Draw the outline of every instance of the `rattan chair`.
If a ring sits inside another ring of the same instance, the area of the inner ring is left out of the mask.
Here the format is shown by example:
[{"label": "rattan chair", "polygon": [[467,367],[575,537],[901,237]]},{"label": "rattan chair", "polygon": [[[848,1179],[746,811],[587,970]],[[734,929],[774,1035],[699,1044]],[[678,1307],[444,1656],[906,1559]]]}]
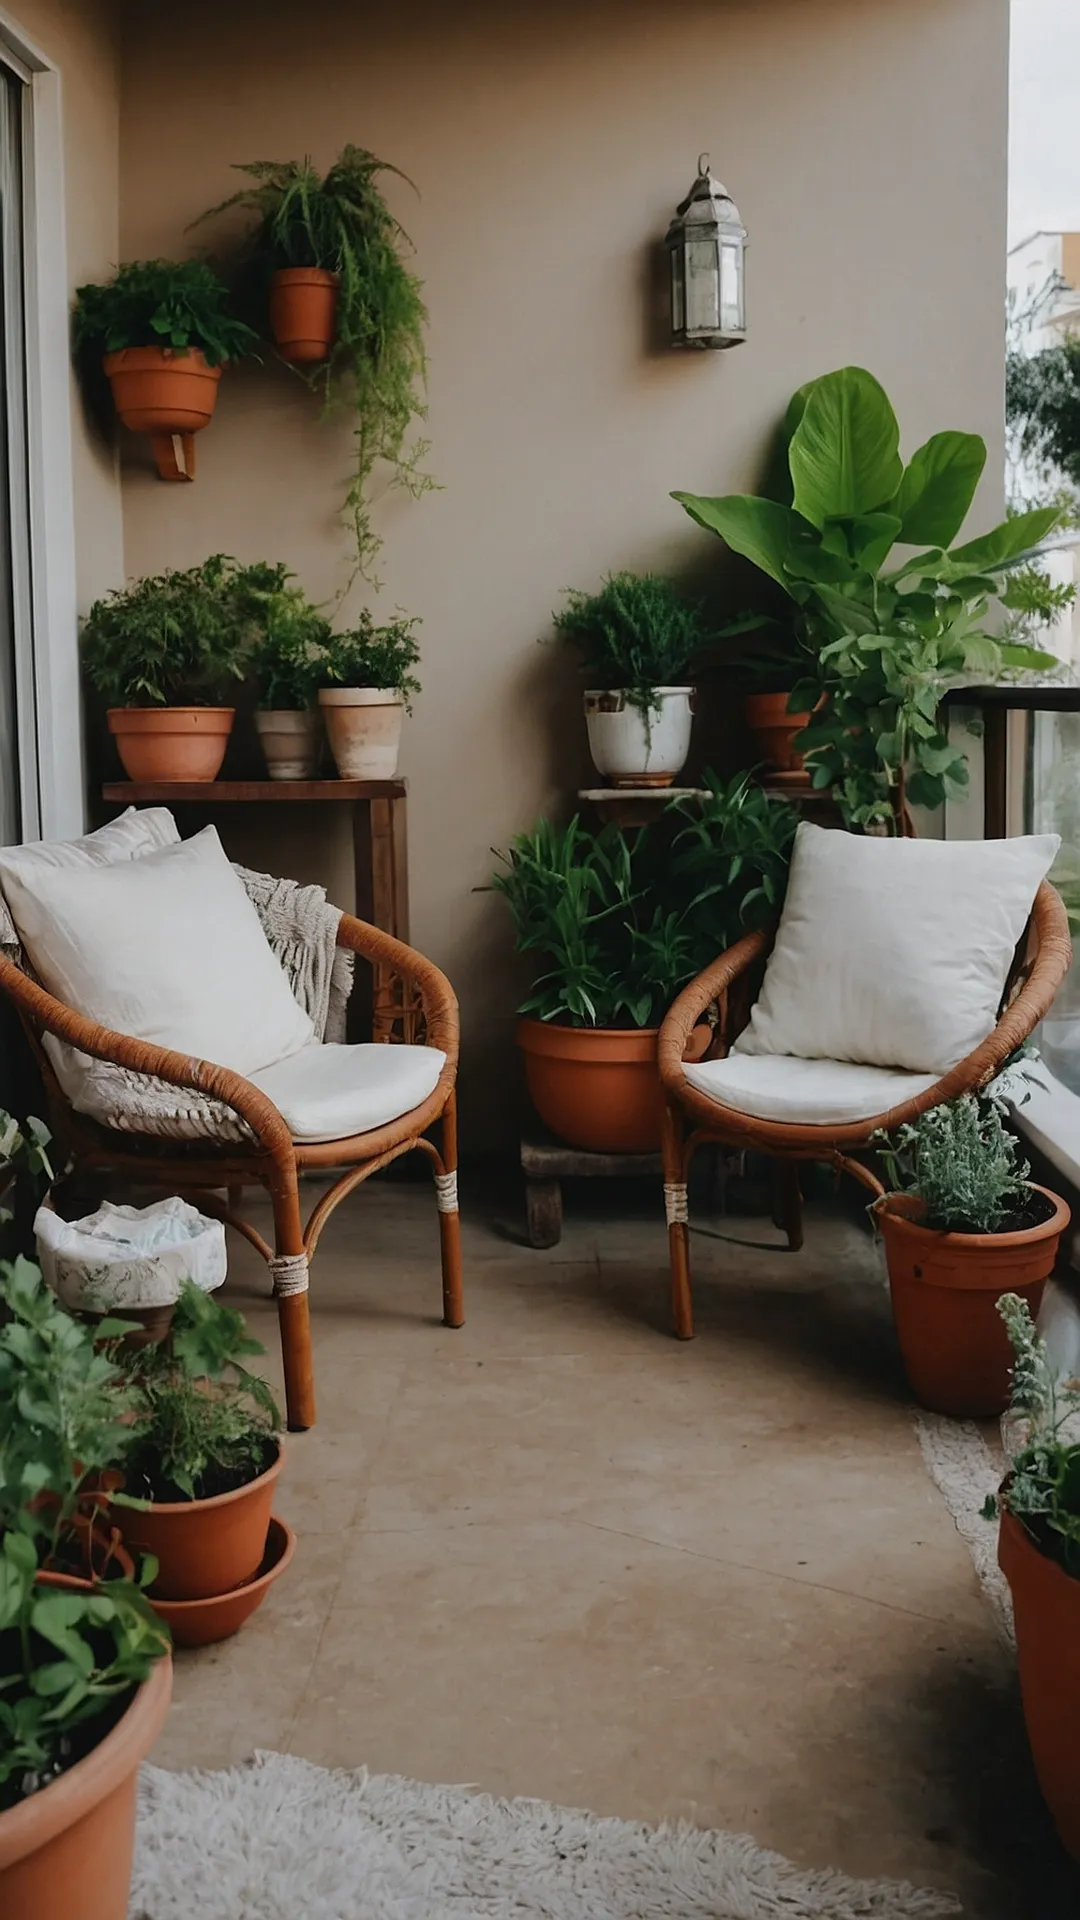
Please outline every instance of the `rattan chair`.
[{"label": "rattan chair", "polygon": [[658,1040],[658,1063],[665,1099],[663,1127],[664,1194],[668,1226],[674,1331],[682,1340],[693,1337],[687,1190],[689,1164],[700,1145],[714,1143],[774,1156],[780,1165],[782,1201],[777,1215],[793,1251],[802,1245],[801,1200],[798,1179],[799,1161],[824,1162],[851,1173],[877,1196],[885,1191],[872,1168],[856,1156],[871,1150],[872,1136],[880,1130],[892,1130],[930,1108],[988,1084],[1046,1014],[1070,965],[1071,949],[1066,911],[1055,889],[1045,880],[1039,888],[1027,927],[1014,959],[997,1024],[985,1041],[917,1097],[857,1122],[829,1125],[796,1124],[753,1116],[713,1099],[688,1082],[682,1063],[692,1029],[705,1018],[716,1024],[707,1059],[723,1059],[749,1020],[775,936],[776,925],[747,936],[719,957],[678,996],[662,1024]]},{"label": "rattan chair", "polygon": [[[78,1173],[118,1175],[132,1182],[181,1193],[243,1234],[270,1266],[278,1310],[289,1428],[300,1431],[315,1424],[315,1404],[308,1299],[309,1264],[329,1215],[345,1197],[377,1170],[414,1148],[426,1154],[434,1169],[441,1244],[444,1324],[459,1328],[464,1320],[457,1185],[456,1075],[459,1037],[457,1002],[448,981],[434,965],[409,947],[372,926],[343,914],[336,942],[372,965],[374,980],[374,1039],[426,1044],[447,1056],[436,1085],[424,1103],[373,1131],[317,1144],[295,1143],[281,1114],[264,1092],[232,1070],[108,1030],[58,1001],[10,959],[0,956],[0,988],[15,1004],[44,1079],[54,1134]],[[223,1102],[246,1122],[252,1142],[181,1142],[107,1128],[73,1109],[61,1088],[41,1038],[52,1033],[86,1053]],[[262,1185],[269,1193],[273,1208],[274,1246],[238,1213],[245,1185]],[[303,1223],[298,1176],[306,1170],[342,1169]],[[439,1122],[439,1145],[425,1136]]]}]

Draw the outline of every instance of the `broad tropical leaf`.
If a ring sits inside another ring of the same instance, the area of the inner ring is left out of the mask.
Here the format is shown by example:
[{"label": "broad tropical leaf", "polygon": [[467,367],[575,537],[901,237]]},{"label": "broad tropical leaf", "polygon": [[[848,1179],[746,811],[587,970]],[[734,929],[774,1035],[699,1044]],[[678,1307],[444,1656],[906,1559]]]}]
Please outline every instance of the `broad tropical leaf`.
[{"label": "broad tropical leaf", "polygon": [[973,572],[994,572],[1013,565],[1026,557],[1056,526],[1060,518],[1060,509],[1056,506],[1035,509],[1006,520],[986,534],[951,552],[950,560]]},{"label": "broad tropical leaf", "polygon": [[874,377],[864,369],[849,366],[814,382],[788,452],[796,511],[820,529],[831,519],[859,517],[884,507],[894,498],[902,480],[898,423],[886,393]]},{"label": "broad tropical leaf", "polygon": [[700,526],[721,536],[732,550],[747,558],[782,586],[787,587],[784,563],[790,544],[799,524],[797,516],[784,504],[753,496],[731,495],[718,498],[706,498],[683,492],[675,492],[671,495]]},{"label": "broad tropical leaf", "polygon": [[911,545],[948,547],[963,525],[986,461],[986,445],[980,436],[956,431],[939,432],[915,452],[905,471],[891,510],[901,518],[900,540]]}]

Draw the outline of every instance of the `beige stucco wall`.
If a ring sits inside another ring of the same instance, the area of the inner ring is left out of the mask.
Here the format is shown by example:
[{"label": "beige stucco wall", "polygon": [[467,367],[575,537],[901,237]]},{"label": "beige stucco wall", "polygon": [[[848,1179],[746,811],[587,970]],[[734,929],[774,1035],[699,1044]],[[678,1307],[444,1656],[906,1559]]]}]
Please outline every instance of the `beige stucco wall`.
[{"label": "beige stucco wall", "polygon": [[[323,164],[350,138],[394,161],[418,183],[420,200],[393,182],[392,201],[414,238],[430,309],[432,468],[445,489],[416,504],[391,498],[381,510],[383,603],[423,616],[424,693],[407,733],[414,939],[454,977],[464,1006],[471,1144],[498,1141],[515,1075],[510,1044],[513,974],[501,905],[483,892],[495,846],[547,807],[560,807],[587,770],[572,670],[537,642],[562,586],[592,584],[613,566],[714,570],[719,554],[666,497],[673,486],[715,492],[754,484],[767,430],[797,383],[851,359],[871,366],[895,396],[909,448],[942,425],[984,431],[992,445],[984,520],[999,507],[1005,213],[1007,0],[550,0],[542,7],[477,0],[416,0],[408,7],[310,0],[301,15],[278,0],[188,0],[180,33],[171,8],[132,6],[125,15],[121,160],[123,256],[190,247],[185,223],[230,189],[229,162],[310,152]],[[134,464],[124,472],[126,562],[130,572],[195,561],[213,549],[287,558],[315,595],[332,595],[346,578],[349,545],[334,516],[349,455],[347,427],[322,424],[298,383],[271,364],[226,376],[217,420],[200,444],[197,484],[167,489]],[[736,196],[751,231],[749,342],[732,355],[684,356],[657,347],[649,326],[651,255],[704,147]],[[244,849],[346,885],[340,839],[252,821]]]},{"label": "beige stucco wall", "polygon": [[[32,41],[41,55],[58,70],[61,78],[68,278],[71,290],[89,279],[105,279],[119,256],[119,126],[120,36],[119,0],[15,0],[0,16]],[[114,447],[89,419],[72,372],[70,376],[77,577],[80,607],[123,579],[123,535],[117,461]]]}]

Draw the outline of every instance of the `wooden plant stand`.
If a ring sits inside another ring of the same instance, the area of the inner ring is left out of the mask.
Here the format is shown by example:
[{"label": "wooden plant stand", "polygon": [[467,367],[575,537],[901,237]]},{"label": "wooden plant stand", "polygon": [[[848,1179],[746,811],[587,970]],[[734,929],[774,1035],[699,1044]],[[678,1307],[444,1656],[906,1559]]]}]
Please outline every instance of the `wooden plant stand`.
[{"label": "wooden plant stand", "polygon": [[562,1232],[562,1181],[567,1178],[646,1178],[657,1182],[657,1203],[662,1212],[659,1184],[662,1180],[662,1158],[660,1152],[640,1154],[598,1153],[572,1147],[555,1139],[536,1118],[531,1118],[523,1132],[520,1150],[521,1167],[525,1177],[526,1222],[529,1245],[536,1249],[547,1249],[559,1244]]}]

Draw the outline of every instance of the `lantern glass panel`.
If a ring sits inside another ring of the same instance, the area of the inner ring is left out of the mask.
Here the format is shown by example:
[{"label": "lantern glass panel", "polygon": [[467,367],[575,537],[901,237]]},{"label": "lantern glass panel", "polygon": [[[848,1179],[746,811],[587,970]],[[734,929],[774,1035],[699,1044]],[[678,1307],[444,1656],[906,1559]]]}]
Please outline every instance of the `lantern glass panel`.
[{"label": "lantern glass panel", "polygon": [[720,250],[720,329],[726,333],[741,332],[745,329],[745,313],[743,287],[744,258],[742,244],[736,240],[722,242]]},{"label": "lantern glass panel", "polygon": [[685,271],[683,250],[681,244],[670,249],[672,328],[673,334],[684,335],[686,326]]},{"label": "lantern glass panel", "polygon": [[719,253],[715,234],[688,237],[686,248],[686,315],[687,331],[691,336],[705,332],[714,332],[720,327],[720,294]]}]

